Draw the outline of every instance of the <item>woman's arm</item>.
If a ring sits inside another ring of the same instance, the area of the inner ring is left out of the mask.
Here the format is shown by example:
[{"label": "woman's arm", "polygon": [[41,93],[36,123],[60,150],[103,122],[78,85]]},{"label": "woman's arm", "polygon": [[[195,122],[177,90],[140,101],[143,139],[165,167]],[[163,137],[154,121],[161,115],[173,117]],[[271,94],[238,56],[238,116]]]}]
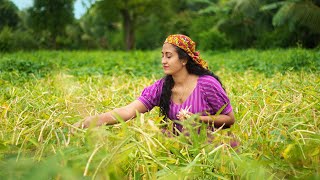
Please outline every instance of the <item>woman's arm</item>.
[{"label": "woman's arm", "polygon": [[106,125],[110,125],[118,123],[117,117],[119,117],[125,121],[126,121],[135,117],[136,115],[136,111],[140,113],[144,113],[148,111],[148,110],[143,103],[138,100],[136,100],[126,106],[119,108],[117,108],[113,110],[99,115],[93,116],[88,117],[83,120],[78,122],[74,124],[75,127],[82,128],[87,128],[93,123],[97,126]]},{"label": "woman's arm", "polygon": [[234,124],[235,120],[234,114],[231,110],[231,112],[225,115],[224,114],[209,116],[200,116],[200,121],[204,123],[213,123],[214,125],[214,127],[218,128],[222,126],[225,128],[229,128]]},{"label": "woman's arm", "polygon": [[[224,127],[222,128],[229,128],[234,124],[235,120],[234,114],[231,110],[231,112],[225,115],[224,114],[208,116],[200,116],[200,122],[204,123],[213,124],[214,124],[214,127],[218,128],[222,126]],[[193,113],[187,112],[188,113],[180,111],[177,115],[177,117],[179,120],[183,120],[189,118],[192,114]]]}]

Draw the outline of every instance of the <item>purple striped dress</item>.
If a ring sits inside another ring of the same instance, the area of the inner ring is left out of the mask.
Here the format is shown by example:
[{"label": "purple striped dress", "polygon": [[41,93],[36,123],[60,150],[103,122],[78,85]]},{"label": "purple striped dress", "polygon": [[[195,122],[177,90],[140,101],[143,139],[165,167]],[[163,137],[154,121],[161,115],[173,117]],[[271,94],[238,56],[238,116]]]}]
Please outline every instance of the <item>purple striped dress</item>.
[{"label": "purple striped dress", "polygon": [[[184,109],[191,106],[189,111],[194,114],[207,115],[208,113],[212,115],[216,114],[221,108],[225,107],[220,114],[229,114],[232,110],[232,106],[230,105],[230,101],[225,92],[218,81],[214,77],[207,75],[199,76],[196,86],[193,91],[187,99],[181,104],[177,104],[171,101],[170,106],[170,110],[168,116],[169,119],[173,120],[177,120],[176,116],[180,110],[180,109]],[[162,91],[162,87],[164,83],[164,79],[160,79],[150,86],[145,88],[142,93],[138,100],[142,102],[149,111],[154,107],[159,105],[161,93]],[[180,124],[174,123],[176,128],[181,131],[182,129]]]}]

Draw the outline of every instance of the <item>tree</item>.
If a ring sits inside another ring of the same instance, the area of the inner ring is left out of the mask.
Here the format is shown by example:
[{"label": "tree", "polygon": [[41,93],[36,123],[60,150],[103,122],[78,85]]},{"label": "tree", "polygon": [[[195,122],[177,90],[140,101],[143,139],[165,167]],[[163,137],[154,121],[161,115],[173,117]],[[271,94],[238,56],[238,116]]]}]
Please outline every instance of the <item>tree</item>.
[{"label": "tree", "polygon": [[54,48],[57,48],[57,37],[62,36],[65,32],[65,27],[73,22],[74,18],[73,11],[73,6],[74,0],[34,0],[34,6],[29,9],[30,14],[30,18],[31,28],[37,33],[44,33],[48,32],[52,43]]},{"label": "tree", "polygon": [[112,22],[121,21],[124,33],[124,39],[126,50],[130,50],[134,48],[135,44],[135,29],[149,18],[151,14],[156,14],[160,16],[164,16],[169,8],[168,7],[173,3],[168,0],[164,0],[160,2],[156,0],[103,0],[101,1],[95,2],[99,10],[104,16],[108,22]]},{"label": "tree", "polygon": [[289,0],[285,1],[279,2],[269,4],[261,8],[264,10],[277,9],[278,9],[277,13],[275,14],[273,18],[273,22],[274,26],[280,26],[286,24],[293,30],[295,27],[300,26],[304,26],[308,28],[313,32],[316,33],[320,33],[320,0],[299,0],[291,1],[293,0]]},{"label": "tree", "polygon": [[263,37],[265,33],[273,31],[272,17],[275,12],[269,12],[261,11],[259,8],[265,5],[278,0],[233,0],[227,3],[222,4],[225,10],[222,18],[217,24],[217,28],[227,36],[231,40],[233,48],[244,48],[253,47],[258,40]]},{"label": "tree", "polygon": [[313,48],[320,45],[320,0],[287,0],[285,1],[271,3],[261,8],[261,9],[266,11],[275,9],[278,11],[274,14],[272,22],[275,27],[280,28],[284,26],[288,27],[290,33],[292,33],[296,39],[296,43],[298,42],[304,46],[304,47]]},{"label": "tree", "polygon": [[195,0],[206,2],[210,5],[200,11],[199,12],[208,14],[219,17],[220,20],[215,24],[218,30],[226,34],[227,38],[231,40],[233,47],[237,48],[256,47],[261,47],[266,48],[277,46],[284,47],[295,46],[297,42],[301,43],[306,47],[316,47],[320,40],[320,0],[285,0],[281,1],[275,0],[235,0],[229,1],[221,0],[215,3],[204,0]]},{"label": "tree", "polygon": [[79,20],[79,24],[83,32],[82,37],[82,41],[86,44],[87,48],[120,49],[121,49],[121,39],[119,44],[119,38],[115,38],[120,35],[121,35],[121,32],[118,24],[114,23],[112,22],[114,21],[106,20],[106,19],[102,14],[98,12],[97,8],[97,4],[93,4],[87,11],[85,15],[82,16]]},{"label": "tree", "polygon": [[19,11],[17,7],[11,2],[7,0],[0,0],[0,30],[1,30],[6,26],[7,26],[11,28],[16,28],[18,25],[20,20],[18,15],[18,11]]}]

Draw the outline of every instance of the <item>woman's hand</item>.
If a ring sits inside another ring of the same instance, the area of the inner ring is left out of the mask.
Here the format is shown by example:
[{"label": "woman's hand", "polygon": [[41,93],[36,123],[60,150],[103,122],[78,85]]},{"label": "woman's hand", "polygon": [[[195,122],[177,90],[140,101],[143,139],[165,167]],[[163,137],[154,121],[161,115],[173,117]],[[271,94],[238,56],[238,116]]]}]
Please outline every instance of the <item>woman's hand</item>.
[{"label": "woman's hand", "polygon": [[80,129],[84,129],[90,127],[91,124],[95,123],[96,126],[102,125],[100,124],[99,123],[99,117],[95,116],[91,116],[87,117],[84,119],[72,125],[75,127]]},{"label": "woman's hand", "polygon": [[189,112],[190,106],[189,108],[183,109],[181,109],[177,115],[176,115],[179,121],[180,119],[182,121],[187,119],[190,118],[193,113]]},{"label": "woman's hand", "polygon": [[180,111],[179,112],[177,115],[178,120],[181,120],[182,121],[187,119],[191,117],[192,113],[191,112],[183,113]]}]

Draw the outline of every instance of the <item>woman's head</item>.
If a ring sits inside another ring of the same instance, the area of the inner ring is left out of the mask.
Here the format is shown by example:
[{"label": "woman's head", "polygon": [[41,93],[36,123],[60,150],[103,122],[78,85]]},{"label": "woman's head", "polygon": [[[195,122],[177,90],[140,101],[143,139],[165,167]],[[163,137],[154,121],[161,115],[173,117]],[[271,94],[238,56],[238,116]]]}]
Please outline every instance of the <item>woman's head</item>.
[{"label": "woman's head", "polygon": [[174,75],[179,73],[180,72],[186,71],[186,68],[187,58],[181,58],[180,54],[177,52],[176,47],[178,47],[168,43],[164,43],[162,50],[162,62],[163,70],[166,75]]},{"label": "woman's head", "polygon": [[188,58],[184,55],[186,54],[197,64],[204,68],[204,69],[208,69],[208,66],[206,62],[200,57],[200,53],[196,51],[196,44],[192,39],[185,35],[179,34],[175,34],[173,35],[169,35],[166,39],[164,43],[164,45],[168,43],[169,44],[174,45],[174,46],[179,48],[184,51],[186,53],[180,53],[178,48],[177,54],[178,52],[179,54],[179,58],[181,59]]}]

